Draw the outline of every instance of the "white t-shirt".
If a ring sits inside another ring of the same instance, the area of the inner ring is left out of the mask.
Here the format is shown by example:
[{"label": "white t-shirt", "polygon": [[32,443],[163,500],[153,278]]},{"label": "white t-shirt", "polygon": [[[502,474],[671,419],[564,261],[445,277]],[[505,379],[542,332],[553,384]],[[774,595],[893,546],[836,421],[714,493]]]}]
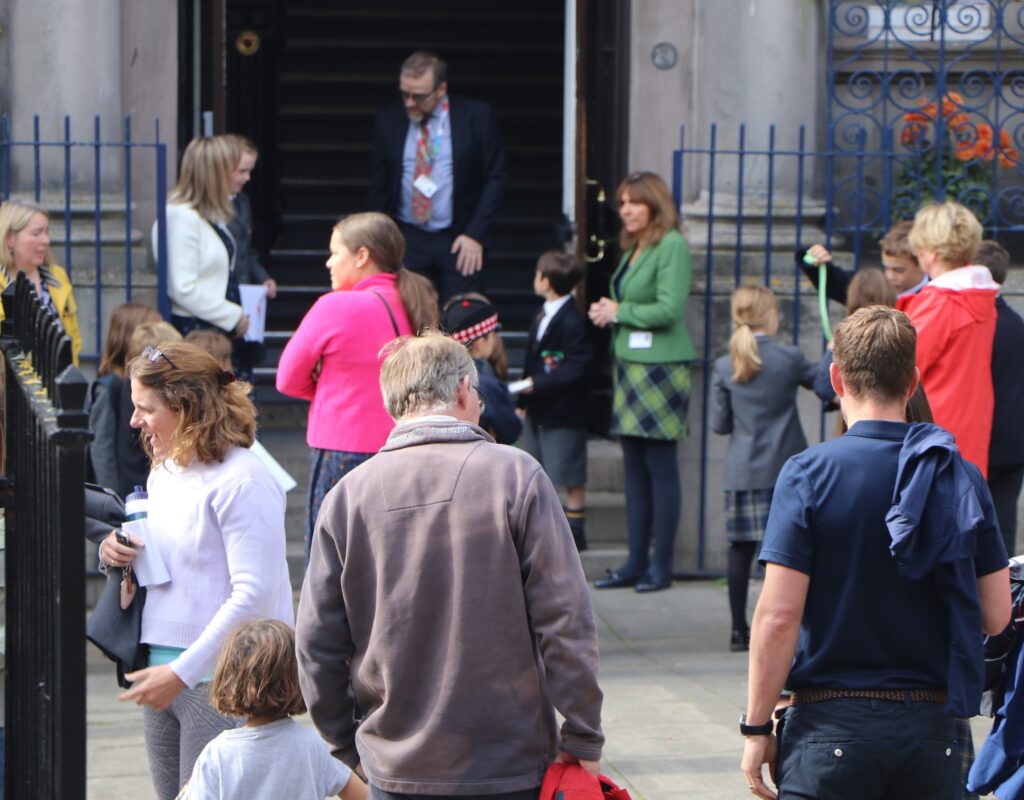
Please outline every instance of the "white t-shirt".
[{"label": "white t-shirt", "polygon": [[194,800],[273,800],[320,800],[338,795],[350,778],[351,772],[347,766],[332,756],[326,743],[314,730],[304,727],[290,717],[275,722],[255,727],[243,727],[224,731],[206,745],[196,762],[184,797]]}]

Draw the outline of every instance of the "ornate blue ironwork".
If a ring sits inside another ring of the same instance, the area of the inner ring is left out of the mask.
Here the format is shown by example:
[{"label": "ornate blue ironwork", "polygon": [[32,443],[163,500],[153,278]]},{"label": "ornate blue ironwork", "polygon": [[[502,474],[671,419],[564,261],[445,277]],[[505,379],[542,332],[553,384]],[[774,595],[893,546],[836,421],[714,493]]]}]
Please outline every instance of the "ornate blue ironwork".
[{"label": "ornate blue ironwork", "polygon": [[1024,4],[1010,0],[934,0],[914,2],[830,0],[828,39],[828,114],[827,149],[834,154],[828,220],[830,232],[854,239],[883,231],[896,219],[910,218],[923,202],[947,197],[964,203],[978,215],[990,235],[1024,230],[1024,61]]}]

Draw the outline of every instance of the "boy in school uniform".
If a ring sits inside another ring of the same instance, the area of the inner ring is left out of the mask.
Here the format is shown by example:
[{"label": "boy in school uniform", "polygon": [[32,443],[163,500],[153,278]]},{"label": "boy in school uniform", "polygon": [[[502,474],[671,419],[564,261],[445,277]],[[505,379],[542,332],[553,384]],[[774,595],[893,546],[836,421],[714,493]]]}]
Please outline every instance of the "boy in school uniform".
[{"label": "boy in school uniform", "polygon": [[[919,264],[916,256],[909,244],[908,237],[913,221],[907,220],[895,223],[880,240],[881,262],[885,275],[898,297],[898,308],[902,308],[927,285],[929,279]],[[809,249],[801,248],[796,251],[796,259],[801,269],[814,286],[818,288],[818,264],[826,263],[827,296],[832,300],[845,306],[849,284],[856,272],[839,266],[833,262],[831,253],[821,244],[814,244]],[[803,258],[808,254],[816,260],[816,265],[809,265]]]},{"label": "boy in school uniform", "polygon": [[565,488],[567,505],[565,511],[578,551],[587,549],[585,530],[585,488],[587,467],[586,394],[585,373],[592,356],[584,320],[573,300],[573,290],[583,276],[583,265],[577,257],[562,251],[553,250],[544,253],[538,260],[534,281],[534,292],[545,299],[543,308],[531,325],[523,376],[529,383],[521,391],[519,404],[526,412],[522,447],[540,462],[554,484]]}]

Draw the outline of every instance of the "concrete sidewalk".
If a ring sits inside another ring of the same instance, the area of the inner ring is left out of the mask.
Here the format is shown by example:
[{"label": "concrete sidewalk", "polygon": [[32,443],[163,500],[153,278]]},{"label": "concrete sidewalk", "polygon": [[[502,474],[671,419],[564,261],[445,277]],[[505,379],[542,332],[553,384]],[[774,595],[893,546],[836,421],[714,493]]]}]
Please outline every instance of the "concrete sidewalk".
[{"label": "concrete sidewalk", "polygon": [[[671,590],[641,596],[627,589],[592,592],[598,622],[601,656],[600,682],[605,693],[603,724],[607,739],[603,768],[607,775],[628,788],[634,800],[687,800],[698,798],[737,800],[751,797],[738,767],[743,744],[736,723],[746,701],[746,656],[728,652],[729,622],[725,585],[717,582],[677,582]],[[117,703],[112,667],[90,645],[88,685],[88,797],[140,800],[154,796],[149,780],[142,734],[142,714],[138,708]],[[980,747],[991,721],[977,718],[974,727],[976,744]]]}]

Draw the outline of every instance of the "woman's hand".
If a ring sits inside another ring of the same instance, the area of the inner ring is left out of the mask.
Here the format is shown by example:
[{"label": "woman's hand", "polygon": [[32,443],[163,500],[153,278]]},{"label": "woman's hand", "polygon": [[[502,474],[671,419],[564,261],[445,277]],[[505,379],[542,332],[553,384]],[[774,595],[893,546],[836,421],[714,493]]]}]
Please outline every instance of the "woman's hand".
[{"label": "woman's hand", "polygon": [[100,560],[111,567],[121,568],[131,563],[138,556],[138,550],[145,546],[141,539],[133,536],[129,536],[132,546],[125,545],[118,542],[116,531],[112,530],[110,534],[100,542],[98,553]]},{"label": "woman's hand", "polygon": [[249,316],[243,313],[238,322],[232,334],[236,338],[241,338],[245,335],[249,328],[250,322]]},{"label": "woman's hand", "polygon": [[588,313],[589,318],[595,326],[603,328],[612,323],[616,320],[619,308],[619,304],[606,297],[602,297],[599,301],[591,304]]},{"label": "woman's hand", "polygon": [[148,706],[157,712],[161,712],[169,706],[185,687],[184,683],[174,672],[169,665],[160,665],[125,674],[125,678],[134,684],[130,689],[117,696],[119,701],[133,700],[138,705]]}]

